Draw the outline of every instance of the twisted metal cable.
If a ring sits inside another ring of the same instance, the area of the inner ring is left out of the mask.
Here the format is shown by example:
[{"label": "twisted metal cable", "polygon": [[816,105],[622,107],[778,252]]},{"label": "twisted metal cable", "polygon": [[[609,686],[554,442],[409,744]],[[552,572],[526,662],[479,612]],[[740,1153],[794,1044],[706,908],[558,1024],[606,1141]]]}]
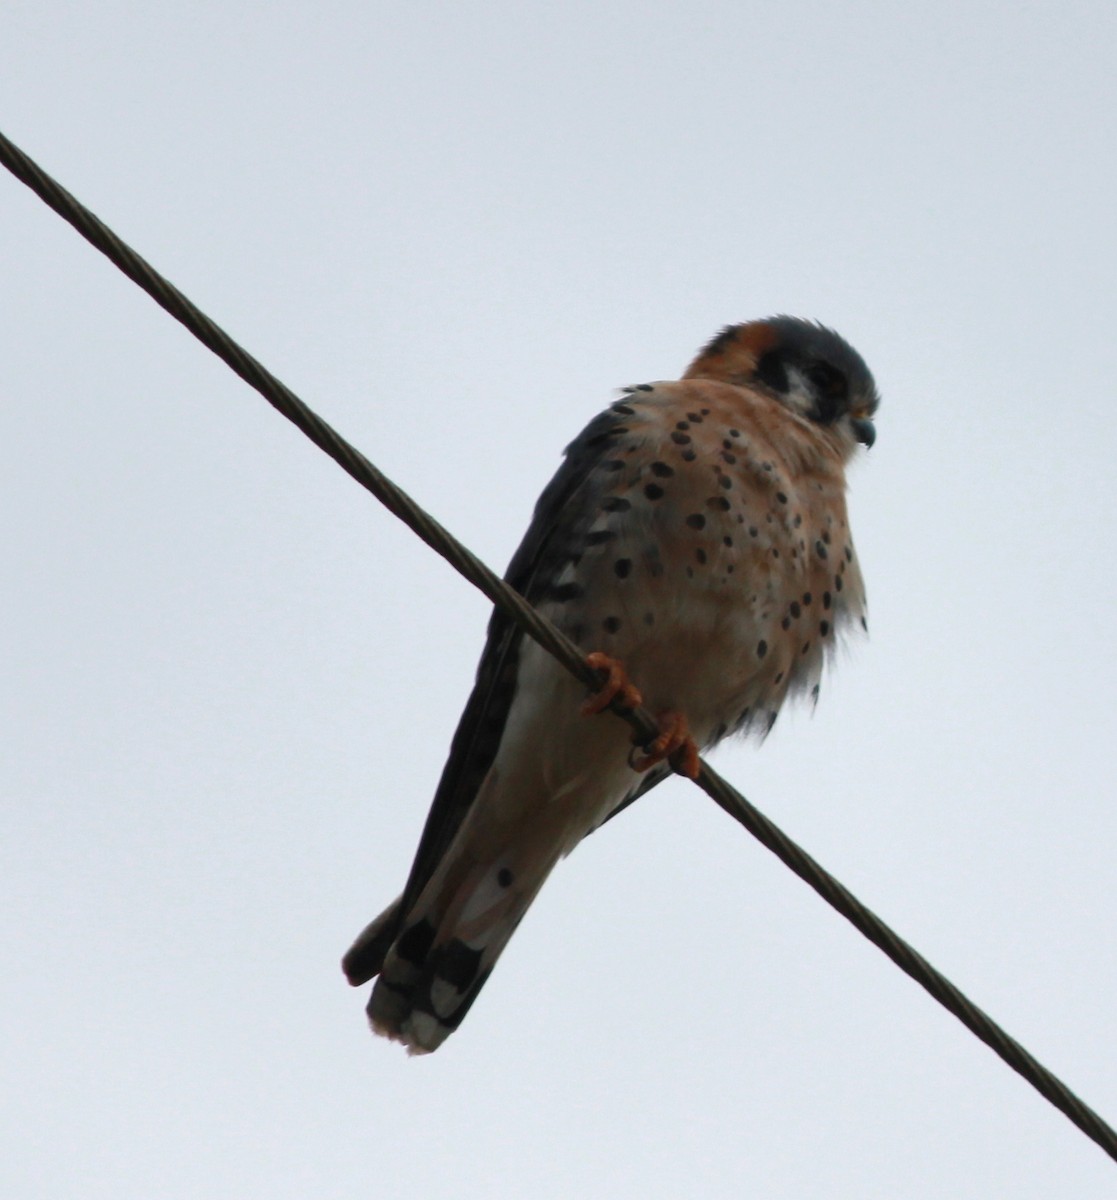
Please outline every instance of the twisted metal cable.
[{"label": "twisted metal cable", "polygon": [[[522,629],[581,681],[596,689],[602,674],[588,667],[578,647],[484,564],[180,292],[0,132],[0,162],[187,329],[495,604],[507,611]],[[697,783],[707,794],[999,1056],[1116,1161],[1117,1132],[837,880],[703,761]],[[648,711],[613,708],[630,723],[642,743],[656,736],[657,724]]]}]

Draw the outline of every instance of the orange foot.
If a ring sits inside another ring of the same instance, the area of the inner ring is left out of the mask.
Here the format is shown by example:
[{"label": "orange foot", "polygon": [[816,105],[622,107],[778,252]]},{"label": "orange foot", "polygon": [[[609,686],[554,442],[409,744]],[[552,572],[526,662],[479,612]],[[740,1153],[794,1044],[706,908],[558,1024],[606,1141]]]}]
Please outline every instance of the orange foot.
[{"label": "orange foot", "polygon": [[681,712],[669,710],[658,715],[659,735],[644,748],[644,754],[630,760],[633,769],[642,772],[662,761],[668,761],[675,771],[691,779],[696,779],[700,772],[700,762],[697,746],[690,734],[686,718]]},{"label": "orange foot", "polygon": [[619,700],[622,708],[639,708],[642,703],[642,697],[639,691],[629,680],[622,664],[617,660],[601,652],[591,652],[585,659],[586,665],[592,669],[606,672],[607,678],[598,691],[582,704],[581,710],[582,716],[589,716],[601,713],[615,700]]}]

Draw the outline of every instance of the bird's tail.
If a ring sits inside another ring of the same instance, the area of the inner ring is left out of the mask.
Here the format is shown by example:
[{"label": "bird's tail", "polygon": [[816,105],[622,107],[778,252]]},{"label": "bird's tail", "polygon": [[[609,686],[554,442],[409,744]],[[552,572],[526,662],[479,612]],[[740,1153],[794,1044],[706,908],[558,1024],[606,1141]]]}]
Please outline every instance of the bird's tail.
[{"label": "bird's tail", "polygon": [[436,873],[409,913],[402,913],[399,899],[365,929],[342,961],[349,982],[356,986],[379,974],[367,1010],[374,1031],[405,1044],[411,1053],[433,1052],[461,1023],[553,864],[529,882],[505,862],[483,866],[475,865],[463,875],[445,871]]}]

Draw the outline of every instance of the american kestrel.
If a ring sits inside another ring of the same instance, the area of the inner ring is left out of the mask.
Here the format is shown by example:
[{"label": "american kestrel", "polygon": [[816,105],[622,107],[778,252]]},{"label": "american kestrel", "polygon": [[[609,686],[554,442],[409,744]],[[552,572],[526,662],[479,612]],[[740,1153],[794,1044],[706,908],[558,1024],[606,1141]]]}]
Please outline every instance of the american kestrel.
[{"label": "american kestrel", "polygon": [[[494,611],[472,694],[459,723],[404,892],[358,938],[342,964],[354,987],[379,975],[367,1009],[374,1029],[418,1052],[434,1051],[460,1023],[555,863],[620,807],[676,770],[694,775],[698,753],[737,731],[768,733],[789,693],[817,696],[823,663],[844,628],[865,625],[864,588],[847,521],[844,469],[861,444],[872,445],[878,394],[864,360],[835,332],[812,322],[780,316],[727,327],[702,350],[680,380],[630,386],[570,444],[506,573],[506,580],[611,674],[597,700],[499,610]],[[633,748],[631,728],[611,710],[593,714],[616,695],[658,714],[663,735],[650,747]]]}]

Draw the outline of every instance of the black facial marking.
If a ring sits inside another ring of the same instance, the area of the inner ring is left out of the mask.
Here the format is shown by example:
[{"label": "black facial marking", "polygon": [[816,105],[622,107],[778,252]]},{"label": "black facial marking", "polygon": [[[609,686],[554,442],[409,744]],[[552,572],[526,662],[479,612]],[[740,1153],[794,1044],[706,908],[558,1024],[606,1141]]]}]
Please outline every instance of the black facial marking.
[{"label": "black facial marking", "polygon": [[781,352],[773,350],[762,355],[757,364],[755,372],[756,379],[779,393],[787,393],[790,385],[787,372]]}]

